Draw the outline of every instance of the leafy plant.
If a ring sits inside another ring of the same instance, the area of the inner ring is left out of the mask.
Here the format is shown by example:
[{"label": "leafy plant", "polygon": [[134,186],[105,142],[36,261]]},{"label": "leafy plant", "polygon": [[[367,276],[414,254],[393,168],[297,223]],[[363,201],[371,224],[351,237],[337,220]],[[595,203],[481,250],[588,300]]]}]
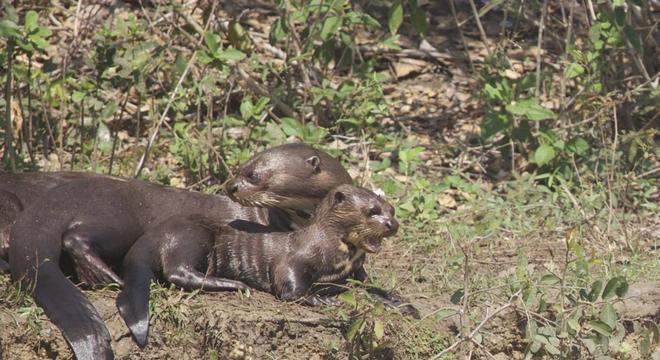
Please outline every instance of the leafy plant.
[{"label": "leafy plant", "polygon": [[390,344],[385,338],[385,330],[386,325],[383,321],[385,310],[383,304],[379,302],[372,305],[368,303],[360,301],[358,294],[353,290],[340,294],[339,299],[352,308],[352,314],[348,328],[345,335],[348,341],[348,344],[350,357],[355,357],[367,354],[373,356],[384,350]]}]

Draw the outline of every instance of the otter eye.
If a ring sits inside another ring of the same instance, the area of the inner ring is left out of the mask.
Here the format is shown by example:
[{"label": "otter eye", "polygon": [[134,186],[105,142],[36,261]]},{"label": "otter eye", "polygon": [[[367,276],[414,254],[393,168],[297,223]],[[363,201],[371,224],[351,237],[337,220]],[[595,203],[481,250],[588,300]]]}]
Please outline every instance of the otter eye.
[{"label": "otter eye", "polygon": [[251,170],[245,175],[249,182],[255,183],[258,182],[259,178],[258,174],[255,171]]},{"label": "otter eye", "polygon": [[380,207],[376,206],[371,208],[370,208],[368,212],[368,216],[371,217],[376,216],[381,214],[381,210]]}]

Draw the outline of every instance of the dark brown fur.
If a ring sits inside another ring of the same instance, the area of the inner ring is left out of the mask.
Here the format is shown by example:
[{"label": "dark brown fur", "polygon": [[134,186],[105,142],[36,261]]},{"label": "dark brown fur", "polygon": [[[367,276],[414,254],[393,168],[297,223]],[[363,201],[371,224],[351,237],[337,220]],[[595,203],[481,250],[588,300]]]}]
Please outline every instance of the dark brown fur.
[{"label": "dark brown fur", "polygon": [[[238,221],[257,223],[265,231],[286,231],[291,229],[293,220],[282,210],[243,207],[226,197],[190,192],[131,179],[76,173],[70,181],[48,180],[48,175],[3,175],[3,181],[19,184],[17,188],[9,188],[22,204],[38,202],[29,195],[29,185],[20,185],[45,180],[47,187],[56,184],[41,196],[37,205],[26,206],[11,229],[9,255],[12,278],[27,287],[34,287],[33,295],[37,303],[44,308],[45,312],[61,330],[78,358],[113,358],[108,331],[92,305],[64,275],[59,266],[62,254],[72,257],[79,279],[89,284],[121,283],[122,279],[115,273],[113,265],[119,265],[127,252],[141,235],[156,230],[165,219],[183,217],[193,214],[203,214],[219,223]],[[307,173],[311,178],[321,174],[332,176],[325,168],[326,164],[318,157],[309,157],[307,153],[322,153],[304,144],[293,146],[279,146],[260,154],[264,158],[287,159],[286,165],[268,169],[275,174],[291,170],[296,173]],[[179,268],[184,279],[198,274]],[[7,218],[16,217],[16,208],[6,210]],[[337,178],[344,179],[349,175],[342,169]],[[301,185],[290,181],[289,186],[296,187]],[[341,165],[332,165],[332,169],[340,169]],[[272,203],[268,206],[277,207],[278,203]],[[337,161],[328,157],[326,162]],[[6,188],[3,182],[0,189]],[[264,166],[273,166],[266,162]]]},{"label": "dark brown fur", "polygon": [[238,169],[234,178],[227,182],[225,189],[231,199],[245,206],[258,207],[270,207],[275,205],[280,208],[291,209],[290,214],[295,218],[301,217],[298,222],[305,223],[317,205],[326,194],[328,190],[342,184],[351,184],[352,180],[350,176],[336,160],[327,154],[305,145],[296,143],[281,145],[282,148],[295,153],[309,165],[305,167],[297,166],[282,173],[281,168],[288,168],[292,159],[284,152],[277,154],[262,152],[255,155]]},{"label": "dark brown fur", "polygon": [[18,174],[0,173],[0,274],[9,271],[9,264],[5,262],[8,258],[9,246],[9,238],[10,228],[22,211],[26,208],[39,201],[48,191],[69,181],[82,178],[87,174],[76,172],[54,172],[50,173],[30,173]]},{"label": "dark brown fur", "polygon": [[[167,280],[185,288],[211,290],[231,290],[249,287],[268,292],[284,300],[304,299],[306,303],[314,305],[329,302],[325,296],[338,292],[341,288],[326,284],[340,284],[357,272],[363,272],[364,253],[377,251],[383,238],[397,233],[398,225],[391,205],[368,190],[347,185],[339,185],[324,198],[307,226],[290,233],[263,232],[258,225],[241,230],[220,224],[203,215],[179,216],[167,220],[154,231],[145,234],[125,258],[124,267],[131,270],[126,274],[126,286],[118,298],[118,306],[124,319],[134,319],[126,322],[139,345],[144,346],[148,332],[148,289],[150,280],[160,274]],[[207,270],[195,279],[183,277],[179,270],[182,262],[187,267]]]}]

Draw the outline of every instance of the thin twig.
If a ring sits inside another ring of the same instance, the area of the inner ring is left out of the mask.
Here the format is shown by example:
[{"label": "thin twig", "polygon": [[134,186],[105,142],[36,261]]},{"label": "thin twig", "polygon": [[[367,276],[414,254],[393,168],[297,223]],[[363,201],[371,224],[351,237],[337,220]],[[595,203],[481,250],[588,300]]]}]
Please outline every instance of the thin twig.
[{"label": "thin twig", "polygon": [[492,313],[488,315],[488,310],[485,318],[480,322],[470,334],[457,341],[450,346],[445,349],[430,359],[434,360],[438,359],[450,352],[465,341],[470,341],[477,334],[480,329],[492,319],[500,313],[513,305],[515,300],[520,296],[521,290],[519,290],[512,295],[507,303],[501,306]]},{"label": "thin twig", "polygon": [[[566,36],[566,39],[563,57],[565,62],[567,61],[568,57],[568,53],[572,40],[573,23],[575,4],[575,0],[570,0],[569,10],[568,25]],[[562,75],[560,79],[560,119],[564,119],[567,107],[565,103],[566,95],[566,76]],[[562,122],[562,126],[567,125]]]},{"label": "thin twig", "polygon": [[[632,59],[635,66],[639,72],[650,85],[654,90],[657,86],[657,83],[651,82],[651,78],[638,51],[633,45],[627,35],[623,34],[623,30],[617,24],[617,27],[622,34],[621,34],[626,44],[629,53]],[[613,12],[615,8],[614,5],[610,0],[606,3]]]},{"label": "thin twig", "polygon": [[561,188],[582,216],[584,218],[585,222],[593,226],[594,230],[597,232],[602,234],[602,232],[598,225],[594,223],[592,225],[592,223],[586,213],[570,190],[566,185],[564,182],[560,182],[560,186]]},{"label": "thin twig", "polygon": [[597,21],[596,20],[596,15],[595,13],[593,4],[591,0],[586,0],[588,11],[589,9],[589,13],[590,17],[589,18],[591,22]]},{"label": "thin twig", "polygon": [[[178,91],[191,68],[195,60],[197,52],[194,51],[175,87],[171,93],[165,108],[162,113],[159,122],[149,138],[145,148],[144,154],[141,158],[135,173],[136,178],[140,175],[149,153],[150,148],[164,123],[168,112],[175,97]],[[210,15],[204,28],[199,35],[202,35],[211,23],[212,16]],[[200,46],[203,40],[203,36],[200,37],[197,42],[197,47]],[[213,14],[217,3],[213,2],[212,8],[210,13]]]},{"label": "thin twig", "polygon": [[456,24],[457,30],[459,33],[460,38],[463,45],[466,56],[468,60],[471,71],[474,75],[475,69],[471,57],[469,53],[469,49],[460,23],[458,19],[456,10],[454,0],[450,0],[449,3],[453,18]]},{"label": "thin twig", "polygon": [[477,26],[483,43],[484,43],[488,56],[492,55],[491,54],[489,47],[488,40],[481,22],[480,19],[478,11],[475,4],[474,0],[469,0],[469,3],[474,15]]},{"label": "thin twig", "polygon": [[[541,62],[542,54],[543,36],[545,25],[545,20],[547,16],[548,0],[544,0],[542,5],[540,22],[538,33],[537,41],[536,62],[536,73],[535,96],[538,99],[540,95],[541,83],[541,72],[542,60]],[[536,130],[539,131],[540,127],[540,122],[536,121],[535,124]]]},{"label": "thin twig", "polygon": [[[33,119],[32,96],[33,98],[31,84],[33,75],[32,70],[32,63],[33,65],[32,57],[29,57],[28,64],[28,79],[27,83],[28,107],[27,105],[28,112],[27,135],[25,140],[27,144],[27,148],[31,163],[32,169],[36,171],[36,162],[34,154],[33,141],[32,139],[33,135]],[[21,112],[23,108],[21,105]],[[19,94],[20,97],[20,91]]]},{"label": "thin twig", "polygon": [[[297,61],[297,65],[303,80],[306,89],[312,89],[312,85],[309,74],[308,69],[313,67],[305,66],[307,62],[302,55],[302,43],[295,30],[294,24],[290,20],[291,6],[288,0],[284,0],[285,12],[287,13],[282,17],[287,21],[287,26],[291,29],[290,34],[293,40],[292,43]],[[303,104],[307,104],[307,90],[303,94]],[[318,106],[314,106],[315,113],[318,112]],[[301,113],[301,119],[304,123],[304,114]],[[322,114],[317,113],[317,122]]]},{"label": "thin twig", "polygon": [[12,172],[16,173],[16,165],[15,152],[13,146],[13,135],[11,109],[11,98],[13,67],[13,52],[15,41],[14,39],[10,37],[7,42],[7,68],[5,88],[5,111],[6,109],[5,118],[5,156],[8,156]]}]

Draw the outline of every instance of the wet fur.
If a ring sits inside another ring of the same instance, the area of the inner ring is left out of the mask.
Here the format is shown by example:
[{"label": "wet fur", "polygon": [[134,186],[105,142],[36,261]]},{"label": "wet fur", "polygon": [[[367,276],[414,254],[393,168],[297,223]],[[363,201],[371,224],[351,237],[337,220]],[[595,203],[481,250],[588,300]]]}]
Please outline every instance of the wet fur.
[{"label": "wet fur", "polygon": [[[224,196],[207,195],[180,190],[136,180],[81,173],[36,174],[3,174],[0,178],[0,190],[5,190],[15,195],[24,211],[3,208],[0,220],[6,223],[15,222],[11,229],[9,249],[9,263],[13,280],[20,282],[24,288],[31,288],[36,301],[60,329],[78,359],[98,358],[113,359],[108,332],[93,306],[64,275],[59,265],[65,252],[73,260],[78,277],[89,283],[123,282],[114,271],[121,263],[130,248],[142,249],[136,240],[161,226],[169,226],[165,219],[176,219],[196,213],[202,213],[220,223],[238,222],[255,223],[264,231],[286,231],[291,229],[291,219],[283,210],[245,207]],[[296,152],[317,151],[305,145],[289,147],[285,145],[259,154],[263,158],[274,157],[286,160],[287,166],[268,170],[275,174],[293,169],[300,173],[316,174],[314,169],[308,171],[296,169]],[[138,259],[138,264],[124,269],[124,277],[136,267],[148,268],[149,262]],[[338,176],[343,182],[349,175],[342,169]],[[299,164],[306,166],[307,156]],[[38,200],[40,206],[29,206]],[[293,182],[289,186],[301,187]],[[185,249],[195,245],[184,245]]]},{"label": "wet fur", "polygon": [[[261,231],[257,223],[241,231],[232,224],[224,225],[202,215],[193,215],[166,220],[163,225],[145,235],[125,258],[124,268],[136,268],[127,272],[126,285],[116,302],[138,345],[145,346],[148,333],[148,294],[150,281],[159,277],[186,289],[222,290],[235,290],[249,287],[271,293],[281,299],[291,301],[301,299],[312,305],[333,302],[324,296],[343,291],[342,287],[315,284],[343,284],[347,278],[363,271],[365,247],[359,236],[365,236],[364,240],[379,241],[396,233],[398,226],[393,214],[393,208],[386,202],[368,190],[343,184],[328,194],[316,211],[309,225],[293,232],[285,233]],[[180,274],[181,266],[197,270],[186,277]],[[376,214],[368,213],[374,206],[383,210]],[[147,269],[143,268],[146,262],[151,266]]]}]

